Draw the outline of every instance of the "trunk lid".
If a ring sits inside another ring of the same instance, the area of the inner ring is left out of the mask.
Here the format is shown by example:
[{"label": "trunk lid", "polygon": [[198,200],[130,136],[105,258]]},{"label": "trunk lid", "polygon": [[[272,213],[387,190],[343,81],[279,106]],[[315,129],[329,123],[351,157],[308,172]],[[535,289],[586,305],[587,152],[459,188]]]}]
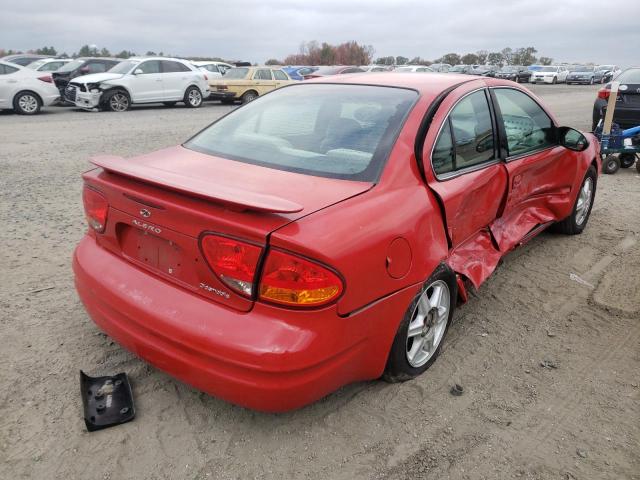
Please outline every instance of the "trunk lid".
[{"label": "trunk lid", "polygon": [[86,184],[100,191],[108,199],[109,207],[105,233],[95,235],[100,245],[137,266],[207,298],[239,310],[248,311],[253,304],[252,300],[235,293],[210,270],[199,248],[199,238],[203,232],[214,232],[266,247],[270,233],[304,216],[367,191],[372,187],[371,183],[332,179],[283,171],[221,158],[178,147],[174,147],[127,160],[119,157],[97,157],[91,161],[99,167],[82,175]]}]

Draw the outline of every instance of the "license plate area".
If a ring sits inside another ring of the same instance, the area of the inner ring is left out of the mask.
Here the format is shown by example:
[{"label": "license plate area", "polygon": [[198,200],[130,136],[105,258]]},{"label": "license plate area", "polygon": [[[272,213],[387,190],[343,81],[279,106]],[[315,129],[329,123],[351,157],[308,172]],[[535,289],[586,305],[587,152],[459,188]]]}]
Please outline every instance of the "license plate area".
[{"label": "license plate area", "polygon": [[122,225],[119,237],[122,251],[123,254],[143,264],[147,267],[178,278],[182,277],[183,262],[183,252],[180,246],[173,241],[155,235],[148,230],[144,230],[133,226],[126,225]]}]

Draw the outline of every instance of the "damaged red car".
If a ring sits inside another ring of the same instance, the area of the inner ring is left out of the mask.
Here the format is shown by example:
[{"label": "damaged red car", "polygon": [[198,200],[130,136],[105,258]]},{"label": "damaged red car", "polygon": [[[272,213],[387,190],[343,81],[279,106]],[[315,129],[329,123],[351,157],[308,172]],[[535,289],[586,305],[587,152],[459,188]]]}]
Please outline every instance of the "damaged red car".
[{"label": "damaged red car", "polygon": [[549,227],[570,235],[582,233],[588,221],[601,168],[598,143],[592,135],[559,126],[542,102],[520,85],[504,80],[463,76],[383,73],[375,75],[358,74],[315,80],[278,89],[222,117],[182,145],[129,159],[112,156],[93,157],[94,169],[84,173],[83,201],[89,228],[75,251],[73,262],[77,292],[96,324],[124,347],[160,369],[216,397],[257,410],[282,412],[308,404],[351,382],[379,378],[400,382],[421,375],[438,356],[456,305],[466,301],[468,288],[478,288],[505,254]]}]

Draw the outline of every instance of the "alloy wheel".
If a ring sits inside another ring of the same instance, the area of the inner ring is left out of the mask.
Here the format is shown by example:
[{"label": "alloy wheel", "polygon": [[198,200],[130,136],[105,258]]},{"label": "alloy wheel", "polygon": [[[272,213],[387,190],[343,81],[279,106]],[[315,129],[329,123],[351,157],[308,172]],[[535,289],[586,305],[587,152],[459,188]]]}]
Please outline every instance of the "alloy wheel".
[{"label": "alloy wheel", "polygon": [[587,177],[579,193],[579,194],[576,206],[576,223],[579,227],[583,224],[589,212],[593,197],[593,181],[591,177]]},{"label": "alloy wheel", "polygon": [[437,350],[446,330],[450,309],[450,293],[448,285],[443,280],[437,280],[424,290],[418,301],[407,330],[406,355],[408,363],[414,368],[418,368],[426,364]]},{"label": "alloy wheel", "polygon": [[18,100],[18,104],[21,110],[27,114],[31,114],[37,111],[38,107],[38,99],[34,95],[28,94],[23,94]]},{"label": "alloy wheel", "polygon": [[121,92],[116,93],[110,98],[109,103],[112,110],[118,112],[122,112],[127,110],[129,106],[129,101],[126,95]]},{"label": "alloy wheel", "polygon": [[188,95],[188,100],[191,106],[195,107],[199,106],[202,101],[202,96],[199,90],[197,89],[191,89]]}]

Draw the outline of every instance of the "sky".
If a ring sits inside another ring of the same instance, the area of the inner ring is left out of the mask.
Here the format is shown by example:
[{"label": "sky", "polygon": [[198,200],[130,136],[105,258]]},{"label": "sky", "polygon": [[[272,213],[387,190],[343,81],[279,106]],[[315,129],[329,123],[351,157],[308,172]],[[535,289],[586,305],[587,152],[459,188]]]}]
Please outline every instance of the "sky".
[{"label": "sky", "polygon": [[450,52],[462,54],[479,50],[498,51],[505,47],[535,46],[538,56],[552,57],[556,62],[589,62],[627,66],[640,65],[640,0],[625,1],[618,5],[600,0],[460,0],[456,1],[430,0],[274,0],[260,1],[238,0],[182,0],[178,1],[140,0],[97,2],[34,0],[19,2],[15,0],[0,0],[0,48],[23,50],[53,45],[60,52],[71,54],[85,44],[108,48],[112,53],[127,49],[141,54],[151,51],[168,53],[177,56],[210,56],[261,63],[271,58],[281,59],[299,51],[301,42],[314,40],[336,44],[351,40],[374,46],[376,57],[392,55],[433,59]]}]

